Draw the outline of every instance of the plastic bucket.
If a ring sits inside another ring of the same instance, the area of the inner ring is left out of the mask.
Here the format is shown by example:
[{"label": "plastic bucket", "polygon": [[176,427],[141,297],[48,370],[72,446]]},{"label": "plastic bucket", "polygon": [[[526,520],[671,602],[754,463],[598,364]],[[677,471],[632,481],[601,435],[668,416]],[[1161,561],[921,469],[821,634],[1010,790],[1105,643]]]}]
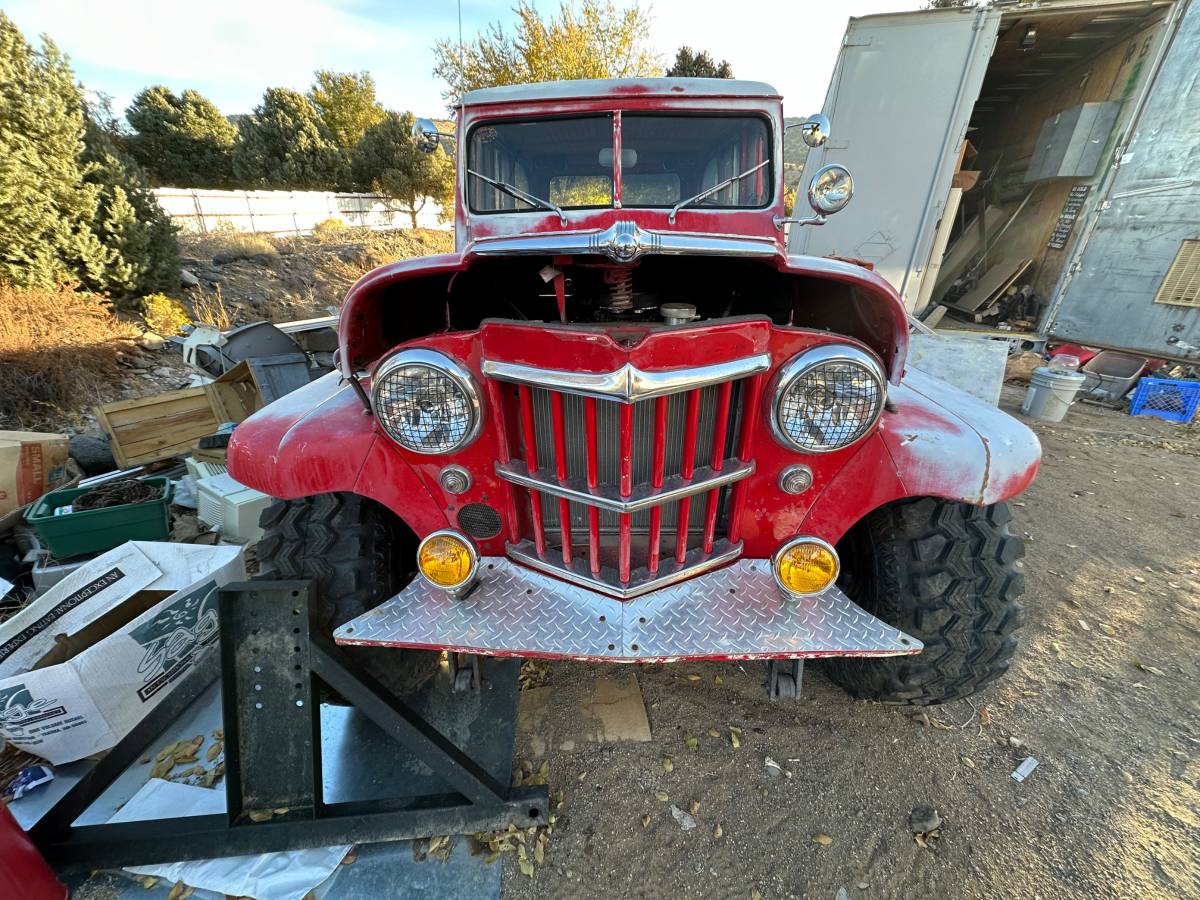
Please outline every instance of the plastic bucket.
[{"label": "plastic bucket", "polygon": [[1054,372],[1046,367],[1036,368],[1031,377],[1030,385],[1021,408],[1022,413],[1032,418],[1044,421],[1057,422],[1062,420],[1086,378],[1084,374]]}]

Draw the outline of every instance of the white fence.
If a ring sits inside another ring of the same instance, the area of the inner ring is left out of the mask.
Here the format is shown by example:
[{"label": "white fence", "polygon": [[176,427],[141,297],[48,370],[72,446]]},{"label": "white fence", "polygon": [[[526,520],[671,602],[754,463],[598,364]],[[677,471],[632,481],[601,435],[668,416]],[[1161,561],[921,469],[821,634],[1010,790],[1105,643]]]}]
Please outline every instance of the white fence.
[{"label": "white fence", "polygon": [[[174,224],[186,233],[206,233],[220,229],[276,234],[308,232],[318,221],[333,218],[350,225],[384,229],[410,228],[412,223],[409,214],[392,208],[385,197],[376,194],[280,191],[231,191],[166,187],[153,189],[157,200]],[[418,227],[448,229],[451,225],[438,222],[439,205],[428,200],[417,216]]]}]

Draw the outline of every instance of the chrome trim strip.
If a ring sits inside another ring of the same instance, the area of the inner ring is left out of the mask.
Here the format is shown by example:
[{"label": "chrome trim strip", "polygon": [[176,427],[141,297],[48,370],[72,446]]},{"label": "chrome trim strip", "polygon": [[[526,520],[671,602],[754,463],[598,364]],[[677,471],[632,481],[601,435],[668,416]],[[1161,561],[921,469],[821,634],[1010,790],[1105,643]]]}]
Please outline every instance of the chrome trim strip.
[{"label": "chrome trim strip", "polygon": [[691,481],[676,475],[668,477],[661,488],[656,489],[648,484],[637,485],[629,498],[621,498],[614,487],[609,486],[603,494],[588,490],[585,479],[573,478],[563,482],[541,472],[530,473],[523,461],[515,460],[505,464],[497,462],[495,468],[497,474],[507,481],[586,505],[621,513],[633,513],[728,485],[747,477],[755,471],[755,462],[727,461],[730,467],[717,471],[708,466],[697,468]]},{"label": "chrome trim strip", "polygon": [[545,369],[519,364],[488,360],[483,361],[482,370],[485,375],[498,380],[545,388],[573,394],[630,403],[640,400],[701,388],[757,374],[770,368],[771,358],[768,353],[694,368],[647,372],[628,363],[614,372],[598,373]]},{"label": "chrome trim strip", "polygon": [[[569,568],[561,563],[539,557],[531,541],[523,541],[518,544],[508,544],[506,548],[509,556],[522,564],[592,590],[622,599],[637,597],[690,578],[723,565],[738,558],[742,551],[743,543],[732,544],[723,539],[714,544],[713,553],[706,555],[698,548],[689,552],[683,564],[664,565],[658,574],[651,577],[646,569],[638,569],[625,587],[615,581],[599,580],[574,568]],[[580,560],[580,566],[586,566],[586,561]]]},{"label": "chrome trim strip", "polygon": [[709,255],[760,258],[769,258],[781,254],[780,246],[771,238],[687,232],[665,232],[641,228],[634,221],[620,220],[604,230],[571,231],[520,236],[502,236],[478,238],[467,247],[467,253],[478,255],[520,255],[599,254],[621,263],[632,262],[645,255]]}]

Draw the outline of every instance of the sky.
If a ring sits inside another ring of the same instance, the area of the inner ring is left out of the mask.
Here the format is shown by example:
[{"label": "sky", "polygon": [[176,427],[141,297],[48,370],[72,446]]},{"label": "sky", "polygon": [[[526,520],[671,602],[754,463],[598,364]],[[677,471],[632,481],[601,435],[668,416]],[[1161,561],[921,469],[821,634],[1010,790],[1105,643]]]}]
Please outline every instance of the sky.
[{"label": "sky", "polygon": [[[111,95],[118,114],[144,86],[161,83],[178,92],[193,87],[212,99],[226,115],[251,112],[268,85],[307,90],[315,70],[369,71],[376,80],[379,99],[390,108],[432,117],[445,115],[444,85],[432,75],[434,41],[459,33],[456,0],[204,0],[198,3],[179,0],[0,0],[0,7],[30,39],[46,33],[69,55],[75,72],[87,89]],[[652,43],[668,66],[680,44],[706,50],[717,59],[728,59],[737,77],[768,82],[782,92],[788,116],[805,116],[820,109],[848,17],[923,7],[921,0],[723,0],[642,0],[652,11]],[[462,0],[462,30],[467,41],[493,21],[512,26],[514,0]],[[534,5],[545,14],[558,10],[559,0],[536,0]]]}]

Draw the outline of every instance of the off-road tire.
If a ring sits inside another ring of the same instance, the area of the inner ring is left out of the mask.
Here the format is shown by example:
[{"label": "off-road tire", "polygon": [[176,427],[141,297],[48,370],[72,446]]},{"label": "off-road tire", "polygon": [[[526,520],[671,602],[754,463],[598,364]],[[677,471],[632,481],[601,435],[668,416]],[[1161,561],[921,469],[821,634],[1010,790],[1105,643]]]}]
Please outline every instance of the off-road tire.
[{"label": "off-road tire", "polygon": [[[330,493],[288,501],[277,501],[261,513],[260,524],[265,531],[256,548],[261,576],[311,579],[316,585],[320,605],[318,620],[329,632],[394,595],[411,579],[417,541],[388,510],[361,496],[345,493]],[[435,651],[358,647],[345,648],[355,661],[397,696],[409,695],[427,683],[438,668],[439,654]]]},{"label": "off-road tire", "polygon": [[1024,590],[1024,578],[1015,565],[1024,552],[1023,543],[1009,531],[1010,514],[1006,503],[982,507],[930,497],[898,502],[875,511],[855,527],[839,545],[843,569],[838,585],[862,608],[925,643],[921,654],[876,659],[838,658],[827,661],[827,674],[854,697],[899,704],[926,705],[948,702],[969,696],[1007,672],[1017,645],[1015,633],[1023,621],[1023,608],[1017,599]]}]

